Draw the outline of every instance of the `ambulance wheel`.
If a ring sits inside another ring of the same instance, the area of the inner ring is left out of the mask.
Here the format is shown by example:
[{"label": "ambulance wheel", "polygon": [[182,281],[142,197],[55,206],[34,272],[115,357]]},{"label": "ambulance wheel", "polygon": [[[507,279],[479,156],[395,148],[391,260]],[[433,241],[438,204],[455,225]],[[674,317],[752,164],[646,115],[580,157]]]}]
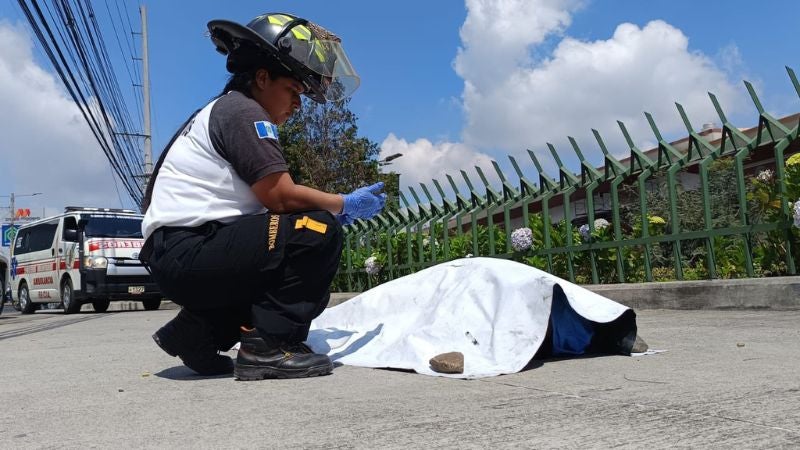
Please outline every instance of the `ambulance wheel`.
[{"label": "ambulance wheel", "polygon": [[23,314],[30,314],[34,312],[38,308],[30,299],[29,291],[26,283],[23,281],[20,285],[18,293],[19,304],[20,312]]},{"label": "ambulance wheel", "polygon": [[101,299],[99,300],[94,300],[92,303],[95,312],[101,313],[106,312],[110,304],[110,300],[106,299]]},{"label": "ambulance wheel", "polygon": [[61,297],[64,309],[64,314],[71,314],[79,312],[81,308],[81,304],[74,298],[72,282],[69,278],[65,278],[61,286]]},{"label": "ambulance wheel", "polygon": [[161,299],[149,299],[147,300],[143,300],[143,306],[145,310],[150,311],[159,309],[161,303]]}]

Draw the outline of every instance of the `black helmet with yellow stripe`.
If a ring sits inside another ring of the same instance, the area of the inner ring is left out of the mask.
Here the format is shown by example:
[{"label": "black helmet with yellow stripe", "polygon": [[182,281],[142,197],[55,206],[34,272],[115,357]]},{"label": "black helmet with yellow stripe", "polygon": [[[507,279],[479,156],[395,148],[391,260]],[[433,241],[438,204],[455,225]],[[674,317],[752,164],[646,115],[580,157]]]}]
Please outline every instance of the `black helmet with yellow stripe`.
[{"label": "black helmet with yellow stripe", "polygon": [[319,103],[341,100],[351,95],[360,84],[360,79],[353,68],[341,45],[341,39],[316,24],[289,14],[277,13],[269,13],[257,17],[245,26],[226,20],[212,20],[208,25],[211,38],[219,52],[228,56],[227,70],[235,74],[251,70],[266,58],[271,59],[283,66],[288,72],[306,86],[305,95]]}]

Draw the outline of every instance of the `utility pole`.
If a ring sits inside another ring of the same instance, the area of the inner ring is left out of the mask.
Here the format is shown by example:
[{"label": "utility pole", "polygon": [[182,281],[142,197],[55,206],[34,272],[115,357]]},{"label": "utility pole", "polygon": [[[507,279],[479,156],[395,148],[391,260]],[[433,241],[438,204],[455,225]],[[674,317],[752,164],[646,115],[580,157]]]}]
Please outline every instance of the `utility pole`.
[{"label": "utility pole", "polygon": [[145,185],[146,185],[152,172],[152,157],[150,96],[149,64],[146,7],[145,5],[140,5],[140,9],[142,32],[142,53],[143,75],[143,110],[144,117],[143,121],[144,125],[144,165]]},{"label": "utility pole", "polygon": [[13,227],[16,214],[15,213],[15,194],[12,192],[10,195],[10,224],[13,229]]}]

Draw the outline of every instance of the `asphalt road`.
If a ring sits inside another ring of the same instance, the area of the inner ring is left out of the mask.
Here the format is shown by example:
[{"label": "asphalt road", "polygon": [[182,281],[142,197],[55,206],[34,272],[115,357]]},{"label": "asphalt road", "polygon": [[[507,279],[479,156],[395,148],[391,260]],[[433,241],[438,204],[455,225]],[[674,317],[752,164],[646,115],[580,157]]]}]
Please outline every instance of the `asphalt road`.
[{"label": "asphalt road", "polygon": [[340,366],[331,376],[299,380],[236,382],[231,377],[199,378],[153,345],[149,335],[174,315],[175,310],[110,312],[63,315],[56,310],[22,316],[6,309],[0,317],[0,448],[446,448],[698,448],[800,448],[800,311],[639,311],[639,333],[654,348],[670,350],[659,355],[640,357],[614,356],[547,361],[521,373],[472,381],[430,377],[407,372]]}]

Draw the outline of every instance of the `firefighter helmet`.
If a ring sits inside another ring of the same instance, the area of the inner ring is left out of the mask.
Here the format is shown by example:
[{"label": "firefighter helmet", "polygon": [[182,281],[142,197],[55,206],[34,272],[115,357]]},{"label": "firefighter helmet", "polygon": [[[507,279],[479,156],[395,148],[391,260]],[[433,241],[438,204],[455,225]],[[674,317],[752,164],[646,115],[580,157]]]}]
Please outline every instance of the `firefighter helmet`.
[{"label": "firefighter helmet", "polygon": [[353,68],[341,45],[341,39],[323,28],[305,19],[282,13],[268,13],[257,17],[245,26],[226,20],[212,20],[208,25],[211,38],[218,51],[228,56],[226,68],[232,73],[241,73],[255,68],[258,63],[266,58],[272,58],[284,67],[294,77],[306,85],[305,95],[319,103],[341,100],[351,95],[360,84],[360,79]]}]

